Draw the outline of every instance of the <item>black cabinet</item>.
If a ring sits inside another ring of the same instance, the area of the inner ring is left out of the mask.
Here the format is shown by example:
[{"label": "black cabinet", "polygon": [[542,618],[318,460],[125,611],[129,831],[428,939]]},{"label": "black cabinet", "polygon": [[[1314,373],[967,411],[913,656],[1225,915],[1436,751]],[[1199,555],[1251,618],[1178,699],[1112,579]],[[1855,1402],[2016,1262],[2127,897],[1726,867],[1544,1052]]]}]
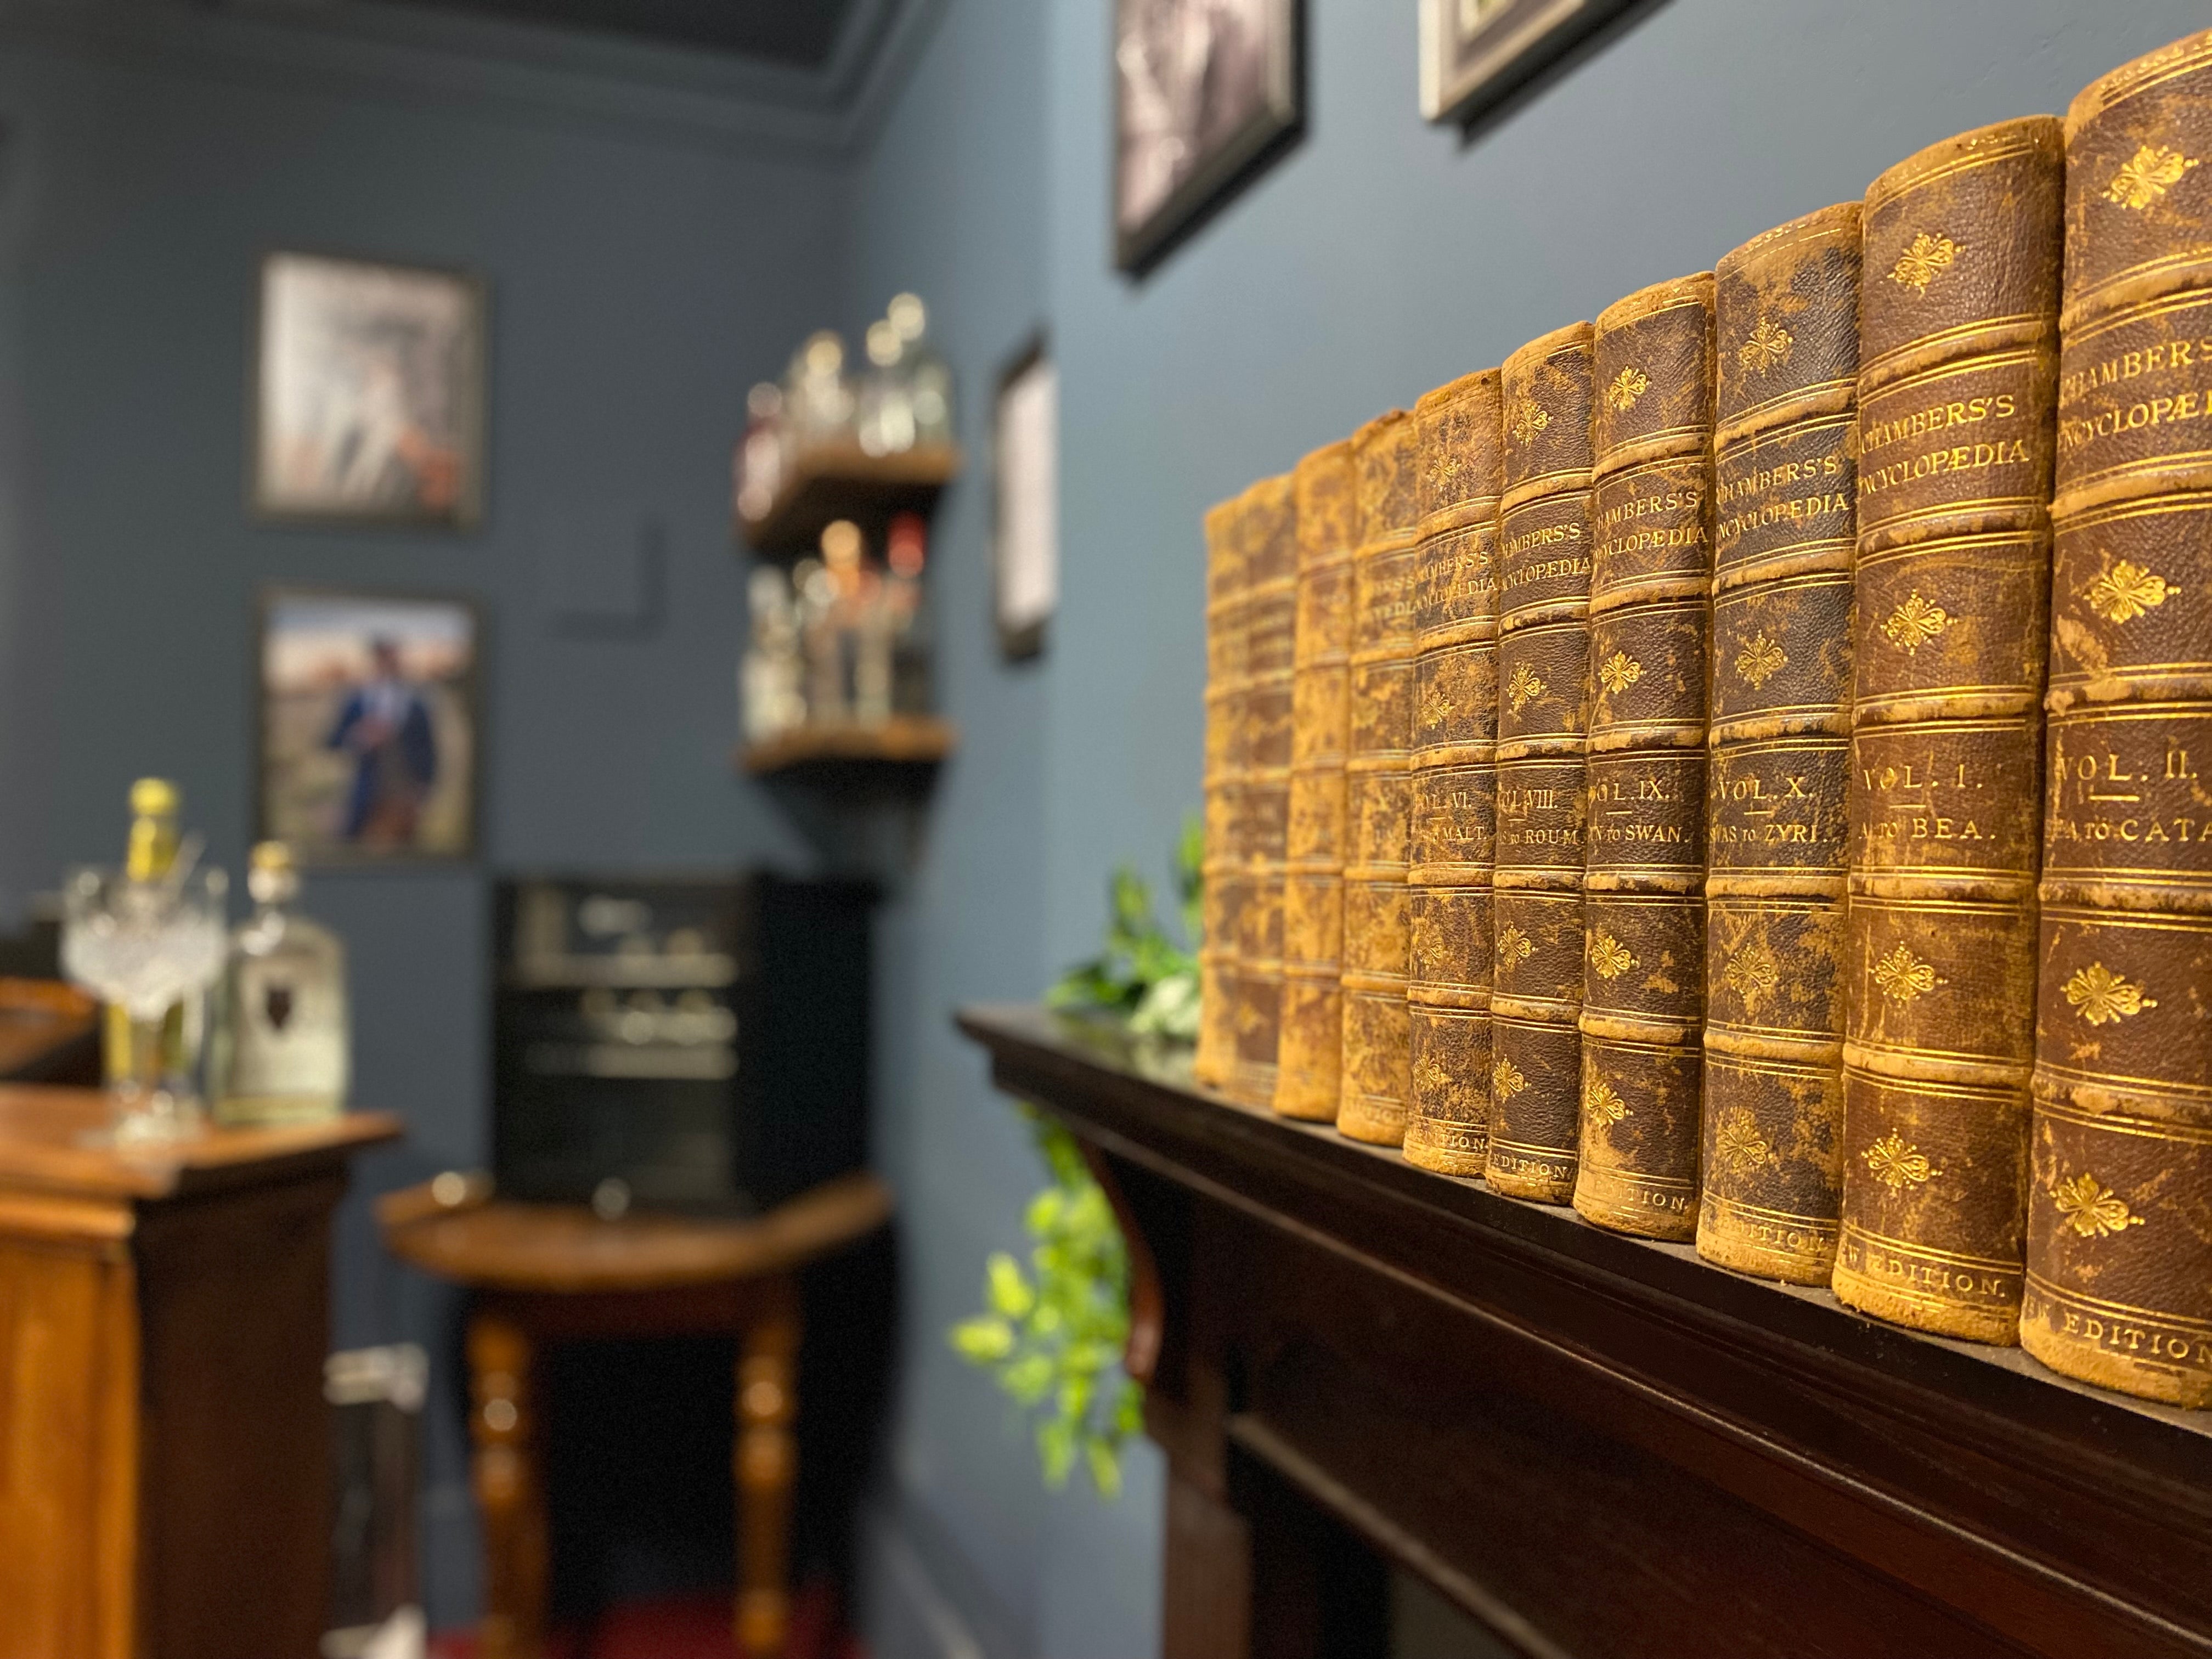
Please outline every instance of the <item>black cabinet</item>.
[{"label": "black cabinet", "polygon": [[866,1162],[872,889],[862,883],[793,880],[762,872],[732,879],[526,876],[499,884],[495,925],[499,960],[493,1016],[495,1173],[502,1196],[526,1200],[592,1203],[607,1215],[635,1206],[704,1213],[750,1214]]}]

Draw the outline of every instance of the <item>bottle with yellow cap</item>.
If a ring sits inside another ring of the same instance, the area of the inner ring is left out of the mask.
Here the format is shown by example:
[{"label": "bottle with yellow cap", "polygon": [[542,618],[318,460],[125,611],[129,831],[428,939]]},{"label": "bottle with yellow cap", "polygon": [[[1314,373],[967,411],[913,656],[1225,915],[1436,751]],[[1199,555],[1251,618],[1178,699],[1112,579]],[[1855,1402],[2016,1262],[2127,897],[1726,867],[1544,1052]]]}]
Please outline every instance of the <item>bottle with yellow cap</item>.
[{"label": "bottle with yellow cap", "polygon": [[[125,875],[132,881],[152,882],[168,876],[175,866],[179,845],[180,792],[172,781],[148,776],[134,781],[128,796],[131,818],[125,862]],[[161,1070],[166,1085],[180,1098],[189,1100],[204,1029],[204,1000],[197,992],[173,1005],[163,1018],[161,1039]],[[103,1056],[106,1075],[112,1079],[132,1076],[132,1024],[124,1006],[112,1003],[104,1009]]]},{"label": "bottle with yellow cap", "polygon": [[252,915],[234,930],[221,988],[210,1056],[210,1088],[217,1121],[233,1125],[294,1123],[331,1117],[342,1111],[349,1082],[349,1028],[343,945],[330,929],[291,908],[301,885],[291,850],[284,842],[270,841],[253,847],[247,884],[255,906]]}]

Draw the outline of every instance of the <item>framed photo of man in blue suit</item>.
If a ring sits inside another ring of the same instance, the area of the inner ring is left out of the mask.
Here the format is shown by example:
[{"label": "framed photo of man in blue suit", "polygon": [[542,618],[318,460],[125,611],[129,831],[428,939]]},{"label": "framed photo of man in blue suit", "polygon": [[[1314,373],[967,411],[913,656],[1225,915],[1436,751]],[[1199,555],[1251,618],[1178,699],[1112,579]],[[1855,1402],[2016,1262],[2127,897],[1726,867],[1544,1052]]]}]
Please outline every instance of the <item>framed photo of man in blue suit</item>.
[{"label": "framed photo of man in blue suit", "polygon": [[479,617],[467,599],[276,587],[262,594],[258,665],[258,837],[288,842],[302,864],[334,865],[467,860],[474,854],[477,796]]}]

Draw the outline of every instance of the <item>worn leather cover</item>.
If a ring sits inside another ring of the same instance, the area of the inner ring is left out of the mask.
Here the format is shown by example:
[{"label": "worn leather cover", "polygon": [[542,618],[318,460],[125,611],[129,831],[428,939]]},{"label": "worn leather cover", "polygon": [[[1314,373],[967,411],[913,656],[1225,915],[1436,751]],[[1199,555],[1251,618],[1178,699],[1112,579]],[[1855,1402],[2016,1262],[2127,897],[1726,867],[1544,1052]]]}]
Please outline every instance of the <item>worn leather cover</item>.
[{"label": "worn leather cover", "polygon": [[2066,245],[2060,344],[2042,916],[2022,1344],[2046,1364],[2082,1379],[2176,1404],[2212,1405],[2212,34],[2197,34],[2113,72],[2078,96],[2066,118]]},{"label": "worn leather cover", "polygon": [[1686,1243],[1696,1232],[1704,990],[1705,794],[1711,545],[1714,343],[1713,277],[1705,272],[1638,291],[1600,313],[1594,334],[1594,562],[1590,607],[1592,678],[1585,873],[1580,1144],[1573,1206],[1589,1220],[1613,1230]]},{"label": "worn leather cover", "polygon": [[1232,1079],[1236,1060],[1232,920],[1242,912],[1247,861],[1238,842],[1243,828],[1241,802],[1244,752],[1241,740],[1243,684],[1247,655],[1244,498],[1241,496],[1212,507],[1203,520],[1207,552],[1206,677],[1204,694],[1205,742],[1202,792],[1205,835],[1202,864],[1200,1027],[1193,1075],[1201,1085],[1224,1089]]},{"label": "worn leather cover", "polygon": [[1415,407],[1420,452],[1420,534],[1414,592],[1414,722],[1409,866],[1411,1091],[1403,1152],[1410,1163],[1446,1174],[1477,1176],[1487,1168],[1497,714],[1497,528],[1503,465],[1499,370],[1492,368],[1465,376],[1423,397]]},{"label": "worn leather cover", "polygon": [[1355,558],[1347,745],[1347,838],[1344,890],[1342,1088],[1336,1127],[1347,1136],[1377,1144],[1401,1145],[1410,1090],[1410,1022],[1406,998],[1410,951],[1407,877],[1413,710],[1413,601],[1419,517],[1418,427],[1411,415],[1399,410],[1368,423],[1353,439],[1360,539]]},{"label": "worn leather cover", "polygon": [[1580,1111],[1583,916],[1591,571],[1591,325],[1583,321],[1544,336],[1514,352],[1502,369],[1504,470],[1499,534],[1499,681],[1492,1012],[1492,1123],[1486,1177],[1496,1189],[1513,1196],[1565,1205],[1574,1193]]},{"label": "worn leather cover", "polygon": [[1343,873],[1346,839],[1346,757],[1353,557],[1358,530],[1352,442],[1347,439],[1316,450],[1293,471],[1297,550],[1297,610],[1283,933],[1283,978],[1275,1111],[1296,1119],[1333,1123],[1337,1115],[1340,1084]]},{"label": "worn leather cover", "polygon": [[1283,923],[1288,803],[1291,757],[1297,550],[1292,477],[1285,474],[1256,482],[1244,496],[1245,661],[1239,705],[1244,761],[1241,796],[1246,823],[1238,841],[1246,862],[1239,910],[1229,919],[1235,955],[1231,990],[1237,1055],[1227,1092],[1244,1104],[1271,1107],[1275,1091],[1283,974]]},{"label": "worn leather cover", "polygon": [[2042,692],[2048,627],[2049,516],[2063,191],[2062,123],[2039,115],[1966,132],[1927,149],[1877,178],[1863,202],[1854,744],[1849,802],[1850,838],[1842,1229],[1832,1285],[1841,1300],[1877,1316],[1955,1338],[2014,1342],[2024,1269],[2029,1083],[2033,1066]]},{"label": "worn leather cover", "polygon": [[1842,1158],[1843,915],[1846,872],[1845,789],[1850,741],[1860,204],[1827,207],[1765,234],[1728,254],[1715,269],[1717,357],[1713,605],[1708,787],[1707,994],[1698,1251],[1720,1265],[1793,1283],[1826,1284],[1837,1245]]}]

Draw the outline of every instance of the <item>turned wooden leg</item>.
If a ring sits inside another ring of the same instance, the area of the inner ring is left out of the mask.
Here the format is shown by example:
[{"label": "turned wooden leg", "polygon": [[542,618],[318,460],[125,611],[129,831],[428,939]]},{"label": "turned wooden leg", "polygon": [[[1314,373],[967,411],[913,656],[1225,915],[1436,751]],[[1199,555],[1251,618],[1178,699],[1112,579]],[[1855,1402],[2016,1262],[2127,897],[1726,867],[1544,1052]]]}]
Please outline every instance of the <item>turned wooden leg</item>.
[{"label": "turned wooden leg", "polygon": [[544,1638],[549,1546],[544,1489],[532,1438],[536,1428],[531,1390],[532,1343],[520,1324],[493,1311],[479,1311],[471,1318],[467,1337],[472,1401],[473,1480],[482,1517],[484,1553],[484,1606],[480,1639],[481,1659],[539,1659]]},{"label": "turned wooden leg", "polygon": [[737,1370],[736,1436],[733,1466],[738,1510],[738,1585],[734,1619],[735,1645],[749,1659],[773,1659],[785,1650],[789,1620],[788,1538],[797,1457],[793,1426],[797,1413],[796,1360],[801,1328],[795,1285],[787,1279],[767,1285],[761,1310],[745,1332]]}]

